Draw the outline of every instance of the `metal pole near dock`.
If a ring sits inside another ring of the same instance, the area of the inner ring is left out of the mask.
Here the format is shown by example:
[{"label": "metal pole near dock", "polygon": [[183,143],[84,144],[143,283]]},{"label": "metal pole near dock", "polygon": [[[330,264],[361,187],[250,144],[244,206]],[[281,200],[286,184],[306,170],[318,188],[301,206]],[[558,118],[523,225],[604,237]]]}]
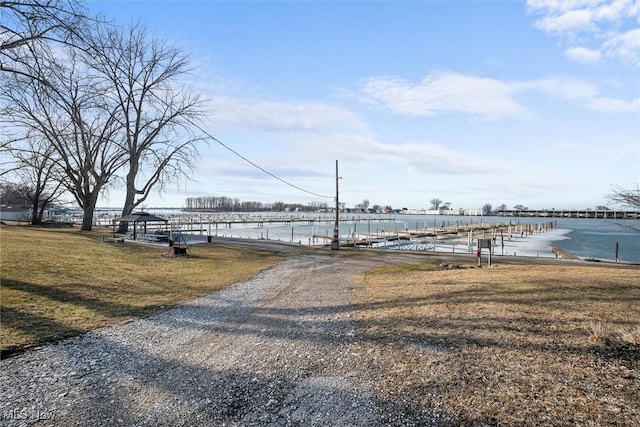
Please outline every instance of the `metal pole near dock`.
[{"label": "metal pole near dock", "polygon": [[336,198],[335,196],[336,204],[336,213],[334,229],[334,235],[331,244],[331,250],[339,250],[339,187],[338,160],[336,160],[336,164],[335,168],[336,170]]}]

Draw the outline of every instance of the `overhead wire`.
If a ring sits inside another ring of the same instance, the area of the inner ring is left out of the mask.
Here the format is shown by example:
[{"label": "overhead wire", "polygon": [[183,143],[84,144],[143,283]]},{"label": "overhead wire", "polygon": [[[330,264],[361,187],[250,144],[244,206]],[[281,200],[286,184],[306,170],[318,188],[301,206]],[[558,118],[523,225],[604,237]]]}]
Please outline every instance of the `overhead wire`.
[{"label": "overhead wire", "polygon": [[[329,196],[313,192],[305,189],[287,181],[255,163],[227,145],[212,135],[200,125],[187,117],[183,117],[186,121],[195,127],[212,140],[221,146],[257,169],[288,186],[305,193],[322,198],[335,199],[335,196]],[[152,91],[152,96],[157,97]]]},{"label": "overhead wire", "polygon": [[212,135],[207,131],[197,124],[192,121],[187,119],[190,123],[202,132],[209,138],[221,146],[246,162],[252,166],[258,169],[264,173],[281,182],[293,188],[308,194],[323,198],[333,199],[336,196],[330,196],[324,195],[307,190],[292,183],[278,176],[262,167],[241,154],[221,141],[217,138]]}]

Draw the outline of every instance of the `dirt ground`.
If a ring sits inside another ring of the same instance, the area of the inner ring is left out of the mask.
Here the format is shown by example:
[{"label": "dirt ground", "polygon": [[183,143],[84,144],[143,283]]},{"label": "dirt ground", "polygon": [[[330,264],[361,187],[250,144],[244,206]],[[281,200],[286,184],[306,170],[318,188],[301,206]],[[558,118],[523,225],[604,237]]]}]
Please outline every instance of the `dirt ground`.
[{"label": "dirt ground", "polygon": [[[592,320],[584,307],[576,304],[572,288],[583,289],[581,283],[561,283],[564,299],[556,301],[516,264],[486,269],[451,269],[405,272],[388,266],[440,262],[420,255],[367,253],[357,254],[346,252],[317,254],[292,253],[286,262],[215,294],[128,323],[109,327],[33,350],[1,362],[2,425],[221,425],[238,426],[529,425],[640,425],[640,369],[637,347],[611,346],[597,340],[588,326]],[[611,327],[638,325],[640,269],[611,270],[629,289],[599,304],[607,283],[586,283],[595,311],[610,314]],[[523,275],[523,285],[515,288],[503,278]],[[495,284],[499,291],[492,293],[487,284]],[[381,267],[392,269],[371,273]]]}]

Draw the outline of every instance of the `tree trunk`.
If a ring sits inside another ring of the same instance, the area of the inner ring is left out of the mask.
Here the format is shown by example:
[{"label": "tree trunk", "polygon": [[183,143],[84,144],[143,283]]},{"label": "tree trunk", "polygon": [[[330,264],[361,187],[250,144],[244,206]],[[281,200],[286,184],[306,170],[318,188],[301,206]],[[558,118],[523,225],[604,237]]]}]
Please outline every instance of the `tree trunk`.
[{"label": "tree trunk", "polygon": [[82,222],[81,231],[92,231],[94,213],[98,198],[99,191],[94,191],[89,197],[89,198],[84,205],[83,217]]},{"label": "tree trunk", "polygon": [[37,217],[38,224],[41,224],[43,219],[45,208],[46,210],[47,204],[48,203],[41,203],[38,210],[38,219]]},{"label": "tree trunk", "polygon": [[39,198],[37,197],[33,200],[32,205],[32,213],[31,224],[34,225],[40,225],[42,221],[42,215],[40,212],[40,206]]},{"label": "tree trunk", "polygon": [[[128,193],[127,195],[125,205],[123,208],[121,215],[123,217],[132,213],[133,209],[133,205],[132,201],[130,204]],[[129,222],[125,221],[121,221],[119,224],[118,228],[117,233],[124,234],[128,233]]]},{"label": "tree trunk", "polygon": [[[135,179],[138,169],[137,162],[130,160],[130,169],[127,175],[126,180],[126,192],[125,201],[122,212],[122,216],[130,215],[135,207],[135,200],[136,194],[135,183]],[[127,221],[119,223],[118,233],[124,234],[128,232],[128,227],[129,225]]]}]

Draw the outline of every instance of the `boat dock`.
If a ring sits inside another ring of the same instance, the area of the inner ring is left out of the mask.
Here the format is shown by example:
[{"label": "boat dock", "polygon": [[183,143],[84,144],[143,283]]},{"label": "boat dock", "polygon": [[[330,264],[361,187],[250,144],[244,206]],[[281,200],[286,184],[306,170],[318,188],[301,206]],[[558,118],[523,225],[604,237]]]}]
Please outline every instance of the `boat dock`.
[{"label": "boat dock", "polygon": [[[224,215],[216,214],[194,213],[184,212],[186,213],[162,214],[169,224],[178,225],[184,230],[195,231],[205,230],[212,226],[217,229],[220,225],[226,228],[240,225],[244,226],[263,227],[270,225],[280,225],[284,226],[299,225],[319,225],[334,224],[336,220],[335,215],[322,215],[318,216],[302,215],[276,215],[278,216],[247,214],[230,214]],[[338,218],[341,224],[396,222],[396,216],[383,215],[370,217],[343,214]],[[102,214],[94,218],[95,225],[111,226],[118,215]]]},{"label": "boat dock", "polygon": [[[451,242],[452,246],[464,246],[461,240],[465,240],[467,248],[472,248],[478,239],[491,239],[495,242],[504,239],[510,240],[515,237],[525,237],[537,233],[541,233],[555,228],[555,222],[544,222],[537,224],[460,224],[437,227],[425,227],[420,229],[390,230],[382,230],[374,233],[364,232],[355,232],[350,236],[340,238],[340,245],[346,247],[377,247],[400,241],[413,242],[428,242],[434,246],[438,243],[445,241]],[[331,243],[332,237],[328,233],[323,235],[313,235],[314,241],[322,241],[326,244]]]}]

